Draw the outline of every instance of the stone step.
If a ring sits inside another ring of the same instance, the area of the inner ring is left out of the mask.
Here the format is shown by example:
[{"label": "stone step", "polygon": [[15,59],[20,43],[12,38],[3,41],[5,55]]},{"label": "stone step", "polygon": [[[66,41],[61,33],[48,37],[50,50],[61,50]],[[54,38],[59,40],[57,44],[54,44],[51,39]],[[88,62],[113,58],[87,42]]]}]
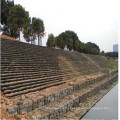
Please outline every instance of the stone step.
[{"label": "stone step", "polygon": [[9,73],[16,73],[21,72],[27,74],[25,73],[33,74],[31,73],[36,73],[44,71],[56,70],[60,70],[58,69],[54,69],[56,68],[52,69],[54,68],[43,68],[43,70],[39,69],[33,70],[21,70],[17,69],[19,70],[15,69],[17,70],[11,69],[7,69],[3,70],[3,68],[1,72],[2,74]]},{"label": "stone step", "polygon": [[[16,52],[16,55],[12,54],[13,53],[9,53],[9,55],[3,54],[1,54],[2,59],[7,59],[8,57],[8,60],[10,56],[11,59],[15,58],[15,60],[21,60],[26,61],[24,60],[33,61],[31,60],[42,61],[43,60],[53,62],[49,60],[53,60],[55,62],[56,61],[57,63],[56,59],[57,60],[56,56],[57,58],[57,55],[53,55],[54,56],[50,57],[51,55],[45,56],[43,52],[43,54],[39,54],[38,56],[34,55],[36,56],[32,55],[29,54],[31,53],[27,54],[23,54],[19,53]],[[18,54],[20,55],[17,56],[17,54]],[[27,56],[26,55],[29,57],[25,58]],[[49,58],[48,59],[48,57],[49,57]]]},{"label": "stone step", "polygon": [[[39,73],[39,74],[41,73],[45,73],[53,71],[54,73],[54,71],[59,72],[63,71],[65,70],[55,69],[41,69],[43,70],[40,69],[39,71],[34,71],[30,73],[32,74]],[[1,71],[1,75],[2,77],[5,76],[18,74],[18,72],[15,71],[7,71],[3,70],[5,71]],[[71,72],[67,69],[65,71]],[[24,73],[25,74],[29,74],[29,71],[28,73]],[[22,73],[21,73],[19,72],[20,74],[24,74]]]},{"label": "stone step", "polygon": [[[9,57],[4,56],[1,56],[1,60],[4,64],[4,60],[6,63],[8,61],[9,63],[9,60],[14,60],[14,61],[19,63],[22,62],[23,63],[27,61],[29,64],[30,62],[34,64],[34,62],[35,60],[38,64],[38,62],[41,63],[49,63],[47,64],[52,63],[53,65],[56,64],[57,64],[58,60],[57,62],[57,58],[51,59],[53,58],[48,59],[43,57],[44,58],[38,58],[40,57],[34,58],[31,57],[26,59],[24,57],[20,57],[22,58],[16,56],[16,57],[7,56]],[[27,56],[27,55],[26,54],[26,56]]]},{"label": "stone step", "polygon": [[41,74],[37,73],[39,74],[35,74],[27,75],[23,74],[15,76],[6,76],[1,78],[1,82],[3,83],[7,82],[18,81],[16,80],[14,79],[19,79],[20,77],[21,81],[23,79],[31,79],[38,78],[47,77],[52,76],[50,77],[57,75],[65,75],[62,73],[58,73],[50,72],[52,73],[48,72],[50,73],[45,73]]},{"label": "stone step", "polygon": [[[33,85],[34,85],[38,84],[36,85],[40,84],[41,86],[49,82],[54,81],[54,79],[45,79],[47,80],[37,81],[30,81],[29,83],[25,83],[21,84],[23,83],[19,84],[11,84],[10,86],[2,87],[2,89],[3,91],[8,90],[14,91],[14,89],[18,88],[22,89],[24,87],[28,88],[27,87],[27,86],[30,87]],[[60,80],[60,78],[56,78],[55,80],[58,80],[56,79]]]},{"label": "stone step", "polygon": [[43,70],[38,72],[31,72],[31,74],[27,73],[23,73],[25,74],[18,72],[20,73],[16,72],[14,74],[11,70],[11,74],[10,71],[8,74],[7,70],[5,73],[1,73],[1,78],[5,79],[12,78],[19,76],[19,75],[24,77],[25,76],[40,75],[38,76],[42,75],[46,75],[50,73],[51,75],[51,73],[55,73],[58,74],[56,73],[60,74],[59,73],[63,74],[67,74],[71,72],[68,70],[63,70],[65,71],[61,70],[57,70],[45,69],[47,70]]},{"label": "stone step", "polygon": [[43,86],[38,86],[34,88],[24,90],[17,92],[16,92],[9,94],[5,94],[6,97],[11,98],[19,95],[26,94],[32,92],[38,91],[49,87],[56,86],[61,85],[59,84],[63,84],[66,82],[62,81],[61,81],[57,80],[59,81],[54,81],[50,82],[47,84]]},{"label": "stone step", "polygon": [[[42,69],[39,67],[43,67],[41,66],[37,66],[33,64],[18,64],[19,65],[15,64],[17,63],[13,64],[8,63],[10,64],[5,63],[7,64],[1,66],[2,70],[3,69],[5,68],[6,70],[6,66],[8,68],[12,67],[10,68],[17,68],[22,69],[23,68],[36,69]],[[59,67],[55,67],[53,68],[57,68]],[[29,67],[26,66],[28,65]],[[49,69],[49,64],[48,67]],[[46,65],[46,67],[47,67],[47,66]],[[51,66],[50,65],[50,67],[51,67]]]},{"label": "stone step", "polygon": [[13,93],[21,91],[28,89],[34,88],[38,86],[43,86],[47,84],[52,83],[56,81],[56,82],[59,81],[63,81],[59,78],[52,78],[54,79],[42,80],[44,81],[30,82],[25,84],[21,84],[17,85],[16,84],[13,86],[11,85],[7,87],[2,87],[3,92],[4,94]]},{"label": "stone step", "polygon": [[57,78],[61,79],[59,78],[63,79],[65,77],[74,76],[74,74],[60,74],[56,75],[58,74],[52,74],[54,75],[49,76],[51,75],[46,76],[48,75],[44,76],[38,76],[37,78],[36,74],[34,77],[22,77],[18,78],[20,77],[16,78],[10,79],[5,80],[7,79],[3,80],[1,78],[1,84],[2,82],[1,87],[6,87],[10,85],[15,85],[25,83],[31,82],[35,81],[33,82],[42,81],[48,79],[49,80],[50,79]]},{"label": "stone step", "polygon": [[[19,66],[17,67],[25,66],[30,64],[31,65],[27,67],[29,67],[34,66],[38,63],[32,62],[32,65],[31,62],[26,63],[21,61],[15,61],[14,59],[14,62],[10,64],[8,64],[10,63],[8,59],[8,61],[3,60],[5,61],[1,61],[2,65],[0,65],[4,67],[5,66],[12,65],[14,67]],[[54,66],[58,65],[58,63],[50,62],[47,61],[47,62],[40,61],[42,62],[38,61],[42,64],[43,64],[44,67],[46,65],[51,66],[51,64]],[[7,62],[8,62],[8,63],[7,63]]]},{"label": "stone step", "polygon": [[37,81],[35,82],[44,80],[49,79],[58,78],[63,76],[65,75],[58,75],[60,76],[56,75],[55,76],[43,77],[45,78],[41,77],[43,78],[30,79],[23,79],[23,80],[20,78],[16,79],[18,80],[12,79],[16,82],[13,82],[9,81],[9,83],[5,82],[7,83],[3,83],[2,82],[1,87],[5,87],[6,85],[6,87],[10,85],[14,85],[17,84],[15,85],[25,83],[33,81]]},{"label": "stone step", "polygon": [[7,92],[14,91],[15,88],[17,88],[17,92],[19,87],[21,90],[24,85],[27,89],[27,86],[30,87],[30,85],[36,85],[40,84],[41,86],[45,84],[44,83],[46,84],[48,81],[48,83],[52,81],[59,80],[59,81],[62,80],[66,81],[66,82],[74,77],[72,76],[74,75],[69,75],[68,77],[64,76],[65,77],[59,77],[47,79],[48,78],[45,79],[40,80],[42,81],[38,80],[40,79],[34,80],[29,81],[31,80],[28,81],[24,81],[20,83],[15,84],[17,83],[15,82],[14,82],[11,84],[9,84],[2,86],[2,91],[8,90],[7,91]]},{"label": "stone step", "polygon": [[48,65],[41,65],[37,66],[37,64],[35,68],[35,66],[31,66],[27,68],[27,66],[21,66],[23,65],[19,66],[10,65],[8,66],[1,66],[1,69],[5,70],[8,69],[14,69],[12,70],[17,69],[21,69],[32,70],[32,69],[36,70],[34,69],[38,70],[42,68],[47,69],[60,69],[58,66],[54,67],[56,66]]}]

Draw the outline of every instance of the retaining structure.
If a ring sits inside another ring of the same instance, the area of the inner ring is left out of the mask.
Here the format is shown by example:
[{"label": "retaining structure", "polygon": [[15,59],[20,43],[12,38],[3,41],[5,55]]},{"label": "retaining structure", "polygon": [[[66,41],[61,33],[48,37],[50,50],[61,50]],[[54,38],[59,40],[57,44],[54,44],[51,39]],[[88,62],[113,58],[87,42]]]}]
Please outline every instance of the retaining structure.
[{"label": "retaining structure", "polygon": [[[10,114],[13,114],[17,112],[19,114],[21,114],[23,112],[30,112],[34,110],[35,108],[39,108],[47,105],[50,103],[52,103],[60,99],[66,98],[65,97],[73,94],[73,93],[86,87],[101,81],[106,78],[108,79],[108,81],[105,83],[100,83],[102,84],[97,87],[97,88],[90,91],[89,91],[81,96],[77,95],[76,98],[74,95],[74,100],[70,101],[68,101],[69,104],[69,102],[72,104],[67,106],[75,106],[81,102],[82,101],[86,99],[87,97],[92,95],[99,91],[104,86],[108,84],[109,84],[109,82],[114,80],[115,79],[111,77],[110,80],[109,80],[108,76],[104,74],[104,75],[91,79],[88,80],[79,84],[71,85],[63,89],[61,89],[58,91],[48,94],[42,95],[43,96],[38,96],[37,99],[33,98],[33,99],[22,102],[19,102],[11,108],[9,110]],[[67,109],[69,110],[68,107]],[[47,108],[48,110],[48,107]]]}]

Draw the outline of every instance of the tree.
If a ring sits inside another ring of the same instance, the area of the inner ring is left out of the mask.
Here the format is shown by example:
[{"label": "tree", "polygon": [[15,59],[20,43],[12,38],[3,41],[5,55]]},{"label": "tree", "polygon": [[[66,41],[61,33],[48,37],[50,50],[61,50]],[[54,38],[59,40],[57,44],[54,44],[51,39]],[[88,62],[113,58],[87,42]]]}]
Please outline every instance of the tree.
[{"label": "tree", "polygon": [[36,39],[36,35],[33,30],[32,28],[31,17],[30,20],[29,24],[24,27],[24,32],[23,30],[24,37],[28,43],[29,42],[31,41],[31,42],[35,40]]},{"label": "tree", "polygon": [[79,47],[79,40],[77,40],[75,41],[74,50],[77,51],[78,51]]},{"label": "tree", "polygon": [[44,34],[44,30],[45,30],[43,21],[39,18],[34,18],[36,17],[32,18],[32,28],[34,33],[35,33],[38,38],[38,46],[39,44],[39,37],[43,37],[45,33]]},{"label": "tree", "polygon": [[85,53],[94,54],[99,54],[100,50],[98,46],[94,43],[89,42],[85,44],[87,45],[86,46]]},{"label": "tree", "polygon": [[19,31],[19,40],[20,38],[20,31],[23,30],[23,29],[25,26],[25,25],[29,23],[29,16],[28,12],[26,12],[24,8],[20,5],[16,5],[10,9],[9,13],[8,22],[12,30],[14,30]]},{"label": "tree", "polygon": [[86,45],[91,49],[92,48],[96,48],[96,50],[100,51],[99,46],[98,46],[94,43],[88,42]]},{"label": "tree", "polygon": [[8,1],[4,0],[1,0],[1,25],[2,23],[1,30],[4,32],[1,34],[4,34],[11,37],[17,38],[19,36],[19,32],[20,31],[16,30],[11,29],[11,28],[8,22],[9,13],[10,9],[14,6],[14,1],[12,1],[6,0]]},{"label": "tree", "polygon": [[56,37],[57,41],[57,47],[62,48],[60,49],[64,49],[65,45],[65,42],[61,36],[57,36],[59,37]]},{"label": "tree", "polygon": [[93,48],[91,49],[89,54],[99,54],[99,51],[95,48]]},{"label": "tree", "polygon": [[4,0],[1,0],[1,24],[4,25],[8,24],[7,20],[9,15],[10,7],[11,9],[14,5],[14,1],[10,1],[6,0],[8,1]]},{"label": "tree", "polygon": [[[78,44],[80,43],[76,42],[77,41],[79,41],[77,34],[75,32],[67,30],[68,31],[63,32],[57,36],[57,42],[60,43],[60,47],[59,44],[58,45],[57,43],[58,47],[65,49],[63,48],[65,45],[70,49],[68,50],[74,49],[72,50],[76,50],[77,45],[75,48],[75,44],[79,43]],[[60,41],[60,39],[61,39],[61,40]],[[72,45],[71,46],[71,44],[72,44]],[[64,46],[61,46],[62,45]]]},{"label": "tree", "polygon": [[79,46],[78,51],[81,52],[86,53],[86,44],[82,42],[79,42]]},{"label": "tree", "polygon": [[104,54],[106,55],[104,56],[107,56],[113,58],[118,58],[118,52],[108,52]]},{"label": "tree", "polygon": [[47,47],[55,47],[56,45],[56,39],[53,34],[49,34],[48,37],[47,43]]},{"label": "tree", "polygon": [[70,50],[74,49],[73,48],[73,39],[71,38],[68,39],[67,48]]},{"label": "tree", "polygon": [[[71,50],[72,50],[85,53],[92,54],[100,54],[100,51],[99,46],[94,43],[90,42],[86,43],[81,42],[78,38],[77,34],[75,32],[71,31],[70,31],[66,30],[68,31],[63,32],[56,37],[56,44],[57,48],[58,47],[62,49],[66,48],[65,47],[66,45],[68,49]],[[47,46],[52,47],[54,47],[55,45],[55,43],[53,46],[54,41],[53,43],[54,40],[55,42],[54,37],[52,34],[48,37]]]},{"label": "tree", "polygon": [[103,50],[100,54],[100,55],[104,56],[105,54],[105,52]]},{"label": "tree", "polygon": [[14,29],[14,30],[10,28],[10,27],[7,23],[6,26],[5,24],[1,30],[4,32],[2,34],[12,37],[17,38],[19,37],[19,31]]}]

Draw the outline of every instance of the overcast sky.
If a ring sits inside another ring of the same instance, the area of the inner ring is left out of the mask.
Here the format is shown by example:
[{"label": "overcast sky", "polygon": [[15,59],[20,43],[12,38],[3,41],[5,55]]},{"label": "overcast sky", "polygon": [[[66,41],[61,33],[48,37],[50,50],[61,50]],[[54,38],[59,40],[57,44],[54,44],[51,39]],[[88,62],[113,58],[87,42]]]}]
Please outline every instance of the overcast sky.
[{"label": "overcast sky", "polygon": [[48,37],[48,34],[52,33],[56,36],[62,32],[69,30],[76,32],[80,40],[81,41],[86,43],[87,42],[93,42],[97,44],[100,48],[100,49],[106,51],[104,52],[113,51],[113,44],[117,44],[118,42],[118,16],[119,0],[14,0],[15,4],[19,4],[23,6],[27,12],[28,10],[29,12],[30,17],[37,17],[41,18],[44,22],[46,35],[42,40],[44,40],[42,42],[43,46],[46,46],[46,42]]}]

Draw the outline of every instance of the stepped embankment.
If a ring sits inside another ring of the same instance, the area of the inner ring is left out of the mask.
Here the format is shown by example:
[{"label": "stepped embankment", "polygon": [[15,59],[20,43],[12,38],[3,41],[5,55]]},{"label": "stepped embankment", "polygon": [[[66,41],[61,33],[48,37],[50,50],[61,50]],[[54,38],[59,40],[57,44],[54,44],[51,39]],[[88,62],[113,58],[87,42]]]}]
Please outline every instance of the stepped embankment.
[{"label": "stepped embankment", "polygon": [[36,45],[33,45],[4,38],[1,38],[1,93],[3,96],[1,100],[2,101],[1,108],[13,116],[17,114],[18,115],[22,115],[26,113],[27,119],[54,119],[71,118],[67,116],[76,106],[84,102],[91,97],[96,96],[97,94],[108,86],[115,83],[117,80],[117,63],[113,60],[100,55],[92,55],[69,51],[65,51],[57,49],[45,47],[41,47]]}]

